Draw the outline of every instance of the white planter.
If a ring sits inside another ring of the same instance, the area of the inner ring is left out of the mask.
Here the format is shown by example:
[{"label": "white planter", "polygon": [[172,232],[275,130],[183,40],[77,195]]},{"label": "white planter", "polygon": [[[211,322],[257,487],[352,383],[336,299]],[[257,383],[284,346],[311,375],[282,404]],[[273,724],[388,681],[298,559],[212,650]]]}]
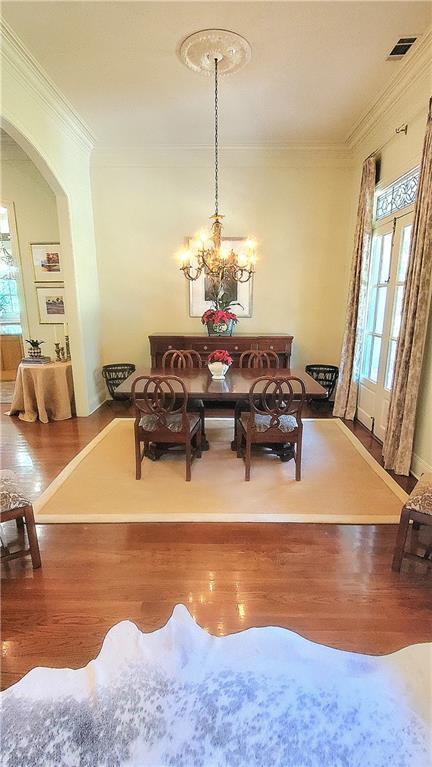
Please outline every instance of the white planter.
[{"label": "white planter", "polygon": [[228,369],[229,365],[226,364],[219,361],[215,361],[207,364],[213,379],[218,380],[223,380]]}]

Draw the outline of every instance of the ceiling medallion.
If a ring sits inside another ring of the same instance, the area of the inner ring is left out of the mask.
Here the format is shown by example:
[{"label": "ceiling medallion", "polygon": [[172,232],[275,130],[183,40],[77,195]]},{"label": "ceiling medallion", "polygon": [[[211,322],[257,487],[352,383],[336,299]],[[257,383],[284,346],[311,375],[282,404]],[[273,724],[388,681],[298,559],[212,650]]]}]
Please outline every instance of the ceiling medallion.
[{"label": "ceiling medallion", "polygon": [[203,273],[212,282],[212,293],[216,296],[224,293],[230,281],[241,283],[248,282],[254,273],[257,257],[255,240],[248,239],[239,253],[224,247],[222,235],[222,215],[219,211],[219,110],[218,77],[221,72],[227,74],[237,71],[250,59],[251,51],[249,43],[243,38],[235,33],[223,30],[207,30],[190,35],[181,45],[180,54],[183,62],[195,72],[214,75],[214,146],[215,168],[214,176],[215,192],[215,206],[214,213],[211,217],[211,231],[204,230],[191,244],[191,250],[184,250],[179,253],[181,268],[186,279],[195,282]]},{"label": "ceiling medallion", "polygon": [[231,74],[237,72],[251,60],[251,46],[245,38],[235,32],[219,29],[206,29],[194,33],[187,37],[182,43],[179,50],[179,55],[182,62],[193,71],[207,76],[214,74],[214,60],[218,59],[218,71],[219,75]]}]

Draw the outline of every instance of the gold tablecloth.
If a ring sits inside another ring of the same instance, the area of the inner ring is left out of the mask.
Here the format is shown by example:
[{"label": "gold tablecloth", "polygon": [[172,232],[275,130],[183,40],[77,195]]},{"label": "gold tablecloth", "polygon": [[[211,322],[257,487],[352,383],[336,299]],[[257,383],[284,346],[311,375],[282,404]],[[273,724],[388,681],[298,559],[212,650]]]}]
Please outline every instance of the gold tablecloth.
[{"label": "gold tablecloth", "polygon": [[52,363],[42,365],[21,363],[18,368],[14,393],[9,415],[18,415],[20,419],[24,421],[33,422],[39,419],[42,423],[47,423],[51,420],[65,420],[72,417],[74,413],[74,397],[72,367],[70,362]]}]

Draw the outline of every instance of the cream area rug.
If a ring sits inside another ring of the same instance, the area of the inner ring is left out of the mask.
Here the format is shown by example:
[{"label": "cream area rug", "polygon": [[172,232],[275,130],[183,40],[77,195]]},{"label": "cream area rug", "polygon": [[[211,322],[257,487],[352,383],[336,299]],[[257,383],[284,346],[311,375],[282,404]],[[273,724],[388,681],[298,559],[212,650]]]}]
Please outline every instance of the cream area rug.
[{"label": "cream area rug", "polygon": [[431,694],[432,644],[415,645],[390,655],[374,657],[335,650],[309,641],[285,629],[271,627],[252,629],[225,637],[213,637],[197,626],[184,606],[178,604],[165,628],[145,635],[132,622],[124,621],[109,630],[98,657],[80,670],[36,668],[2,695],[2,767],[166,767],[403,767],[431,767]]},{"label": "cream area rug", "polygon": [[144,458],[141,481],[135,480],[133,419],[115,419],[68,465],[34,504],[37,522],[140,522],[144,521],[263,522],[397,523],[402,505],[407,496],[371,456],[340,420],[311,419],[304,422],[302,481],[296,482],[294,478],[294,461],[283,463],[274,455],[258,452],[252,456],[251,482],[244,482],[244,464],[229,447],[234,432],[232,419],[208,419],[206,429],[211,448],[192,464],[192,482],[185,482],[185,461],[183,453],[166,455],[156,462]]}]

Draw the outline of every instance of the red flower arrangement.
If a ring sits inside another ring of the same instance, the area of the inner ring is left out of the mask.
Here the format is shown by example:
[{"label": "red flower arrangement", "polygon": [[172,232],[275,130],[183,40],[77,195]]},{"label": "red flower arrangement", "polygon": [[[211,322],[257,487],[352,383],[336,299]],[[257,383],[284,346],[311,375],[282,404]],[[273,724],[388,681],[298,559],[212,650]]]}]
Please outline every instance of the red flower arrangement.
[{"label": "red flower arrangement", "polygon": [[228,321],[232,321],[236,324],[238,320],[236,314],[227,310],[226,311],[219,309],[208,309],[202,316],[201,321],[203,325],[207,324],[210,321],[215,325],[222,323],[228,324]]},{"label": "red flower arrangement", "polygon": [[209,354],[208,359],[208,363],[217,362],[221,362],[229,366],[231,365],[233,361],[232,358],[226,350],[215,350]]}]

